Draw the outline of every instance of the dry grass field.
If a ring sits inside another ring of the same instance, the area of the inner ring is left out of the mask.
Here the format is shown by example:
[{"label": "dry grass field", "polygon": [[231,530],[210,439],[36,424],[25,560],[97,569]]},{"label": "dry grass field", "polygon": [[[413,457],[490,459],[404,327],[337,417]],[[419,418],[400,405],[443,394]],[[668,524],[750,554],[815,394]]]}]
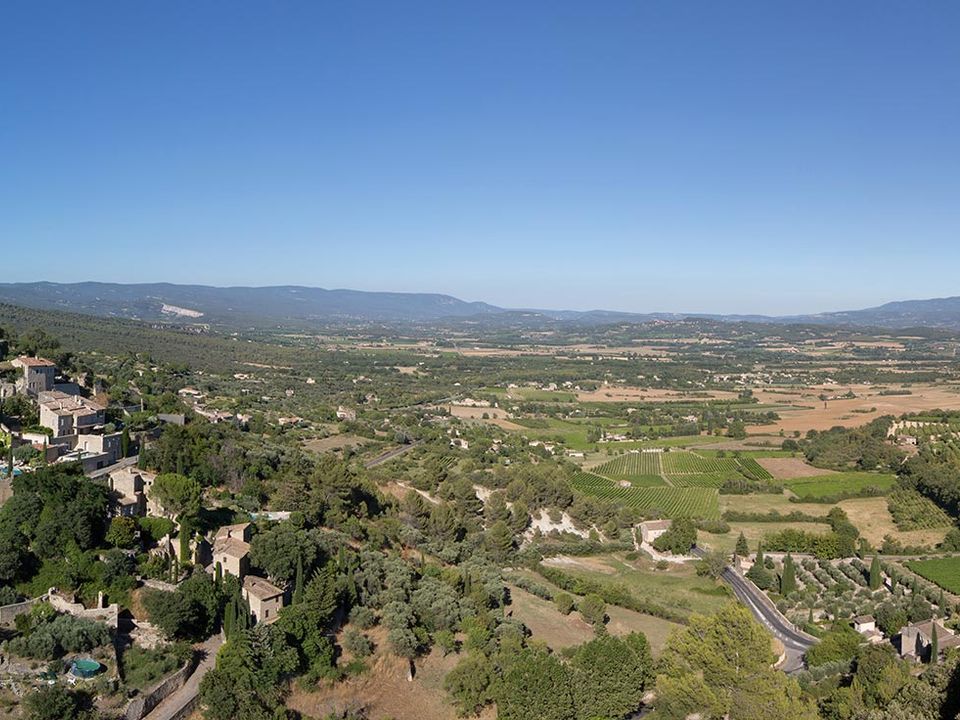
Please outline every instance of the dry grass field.
[{"label": "dry grass field", "polygon": [[[294,682],[286,705],[306,717],[340,717],[348,712],[357,713],[365,709],[364,717],[374,720],[421,720],[425,718],[440,720],[453,720],[458,717],[454,707],[447,702],[443,686],[443,678],[457,663],[459,658],[455,653],[445,657],[435,647],[429,655],[417,659],[415,680],[407,681],[407,662],[379,649],[368,661],[369,672],[332,685],[325,683],[307,691]],[[489,709],[479,717],[489,720],[496,716],[494,709]],[[374,638],[380,648],[386,646],[385,638]]]},{"label": "dry grass field", "polygon": [[[799,407],[778,409],[780,420],[772,424],[749,427],[751,434],[763,434],[798,431],[805,432],[810,429],[825,430],[835,426],[853,427],[861,425],[883,415],[893,415],[937,409],[960,409],[960,394],[952,388],[944,386],[915,384],[905,388],[901,386],[886,386],[890,390],[909,390],[911,395],[881,395],[880,390],[862,386],[810,386],[794,392],[757,390],[753,393],[761,403],[779,405],[789,404]],[[819,397],[822,393],[831,396],[845,394],[850,389],[857,397],[850,399],[827,400],[826,407]]]},{"label": "dry grass field", "polygon": [[757,458],[758,463],[773,475],[776,480],[787,480],[806,477],[813,477],[833,474],[834,471],[813,467],[800,458]]},{"label": "dry grass field", "polygon": [[847,514],[851,521],[868,541],[875,545],[881,544],[885,535],[890,535],[905,545],[935,545],[943,541],[948,528],[905,531],[898,530],[887,507],[887,499],[883,497],[844,500],[838,504]]}]

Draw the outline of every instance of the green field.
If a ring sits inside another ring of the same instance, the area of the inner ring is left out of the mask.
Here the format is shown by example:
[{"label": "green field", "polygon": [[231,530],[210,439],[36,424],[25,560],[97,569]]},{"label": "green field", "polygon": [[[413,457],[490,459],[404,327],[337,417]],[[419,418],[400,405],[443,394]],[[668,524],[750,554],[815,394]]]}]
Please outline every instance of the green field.
[{"label": "green field", "polygon": [[857,493],[868,487],[876,487],[884,491],[888,490],[896,484],[896,476],[892,474],[885,474],[861,472],[842,472],[833,474],[798,479],[787,482],[785,486],[800,498],[815,498],[832,496],[847,493]]},{"label": "green field", "polygon": [[669,474],[690,474],[736,472],[738,467],[736,459],[728,457],[721,458],[715,457],[705,457],[692,452],[680,451],[672,451],[664,454],[663,461],[664,471]]},{"label": "green field", "polygon": [[907,567],[922,577],[955,594],[960,594],[960,557],[953,558],[941,558],[918,561],[911,561],[906,563]]},{"label": "green field", "polygon": [[929,499],[914,490],[900,488],[892,492],[888,497],[888,508],[898,529],[904,531],[935,529],[953,526],[953,520],[942,509]]},{"label": "green field", "polygon": [[585,494],[621,504],[646,510],[660,510],[664,516],[673,518],[682,517],[709,519],[719,519],[720,514],[717,489],[699,487],[685,488],[663,487],[624,487],[615,482],[591,473],[577,473],[572,480],[572,484],[575,489]]}]

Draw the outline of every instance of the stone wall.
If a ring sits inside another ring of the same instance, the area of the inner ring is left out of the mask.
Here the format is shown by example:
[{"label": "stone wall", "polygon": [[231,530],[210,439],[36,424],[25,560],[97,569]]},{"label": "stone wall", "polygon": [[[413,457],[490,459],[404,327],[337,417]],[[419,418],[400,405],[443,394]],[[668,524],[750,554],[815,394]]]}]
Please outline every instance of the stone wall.
[{"label": "stone wall", "polygon": [[40,597],[0,607],[0,624],[7,625],[13,624],[17,616],[27,613],[36,604],[47,600],[47,596],[44,595]]},{"label": "stone wall", "polygon": [[181,688],[193,673],[195,666],[195,659],[191,658],[184,666],[161,682],[151,690],[132,700],[128,705],[123,716],[124,720],[141,720],[167,697]]}]

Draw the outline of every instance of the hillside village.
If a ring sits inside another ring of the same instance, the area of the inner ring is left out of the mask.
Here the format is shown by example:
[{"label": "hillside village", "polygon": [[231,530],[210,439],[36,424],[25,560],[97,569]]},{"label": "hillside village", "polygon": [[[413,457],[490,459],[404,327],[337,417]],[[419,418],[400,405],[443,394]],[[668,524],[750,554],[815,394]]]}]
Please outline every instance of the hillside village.
[{"label": "hillside village", "polygon": [[[536,370],[539,380],[514,381],[528,359],[492,373],[478,363],[485,381],[466,386],[441,356],[403,363],[413,374],[351,356],[328,387],[313,379],[326,373],[277,365],[238,372],[168,368],[150,359],[95,359],[95,368],[20,353],[0,367],[4,453],[0,526],[0,622],[8,639],[0,648],[0,693],[18,709],[53,690],[108,717],[154,720],[174,711],[225,720],[252,707],[289,718],[351,712],[335,696],[375,672],[361,696],[394,673],[442,717],[480,712],[491,702],[507,708],[521,687],[472,700],[460,671],[487,676],[516,642],[525,663],[548,662],[561,676],[586,683],[555,638],[575,632],[582,652],[628,653],[635,674],[614,715],[622,718],[657,697],[662,709],[671,697],[651,675],[678,631],[713,621],[760,630],[755,651],[765,683],[801,682],[809,695],[794,700],[798,719],[814,704],[847,700],[850,678],[865,653],[919,683],[926,668],[953,667],[959,642],[956,589],[926,567],[953,561],[960,531],[931,489],[895,475],[952,447],[960,421],[951,413],[870,419],[864,426],[803,434],[766,429],[808,407],[775,402],[760,393],[815,396],[819,410],[837,403],[876,402],[887,385],[869,390],[775,389],[721,379],[722,387],[676,390],[675,369],[654,375],[667,388],[638,388],[608,371],[600,381],[562,379],[578,361],[568,356]],[[384,404],[404,384],[425,382],[440,384],[432,402]],[[286,691],[244,699],[229,696],[239,661],[250,681]],[[448,691],[426,692],[417,677],[440,668]],[[477,652],[471,633],[503,638]],[[391,704],[370,717],[414,717]],[[890,516],[881,537],[864,518]]]}]

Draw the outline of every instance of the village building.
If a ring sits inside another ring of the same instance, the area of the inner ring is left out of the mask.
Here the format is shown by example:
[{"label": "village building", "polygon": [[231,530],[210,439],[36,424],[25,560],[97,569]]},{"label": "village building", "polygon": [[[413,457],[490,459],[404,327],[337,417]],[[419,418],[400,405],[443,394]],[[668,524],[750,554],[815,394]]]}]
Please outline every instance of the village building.
[{"label": "village building", "polygon": [[105,407],[93,400],[53,390],[39,392],[38,399],[40,418],[40,425],[53,431],[54,438],[77,434],[91,433],[101,429],[105,423]]},{"label": "village building", "polygon": [[900,656],[906,659],[922,661],[928,661],[930,656],[934,627],[936,630],[938,647],[941,653],[950,648],[960,647],[960,636],[956,635],[954,631],[949,629],[940,620],[929,620],[912,624],[902,627],[900,633]]},{"label": "village building", "polygon": [[262,622],[269,623],[275,620],[284,606],[284,591],[263,578],[248,574],[243,580],[242,593],[256,622]]},{"label": "village building", "polygon": [[672,521],[668,519],[660,520],[647,521],[640,523],[641,538],[642,542],[650,544],[665,533],[672,525]]},{"label": "village building", "polygon": [[57,370],[56,364],[45,358],[21,356],[12,361],[12,366],[22,370],[22,377],[17,383],[17,388],[21,392],[35,397],[41,392],[53,389]]},{"label": "village building", "polygon": [[223,572],[228,573],[242,580],[249,573],[250,531],[250,523],[243,523],[219,528],[214,539],[213,550],[213,563],[220,565]]},{"label": "village building", "polygon": [[862,635],[870,644],[878,644],[884,641],[883,633],[877,629],[875,617],[871,615],[862,615],[854,618],[852,622],[855,631]]},{"label": "village building", "polygon": [[108,484],[114,495],[114,501],[117,514],[123,516],[143,516],[150,510],[158,510],[148,496],[148,490],[152,485],[155,478],[155,474],[130,467],[111,472],[108,477]]}]

